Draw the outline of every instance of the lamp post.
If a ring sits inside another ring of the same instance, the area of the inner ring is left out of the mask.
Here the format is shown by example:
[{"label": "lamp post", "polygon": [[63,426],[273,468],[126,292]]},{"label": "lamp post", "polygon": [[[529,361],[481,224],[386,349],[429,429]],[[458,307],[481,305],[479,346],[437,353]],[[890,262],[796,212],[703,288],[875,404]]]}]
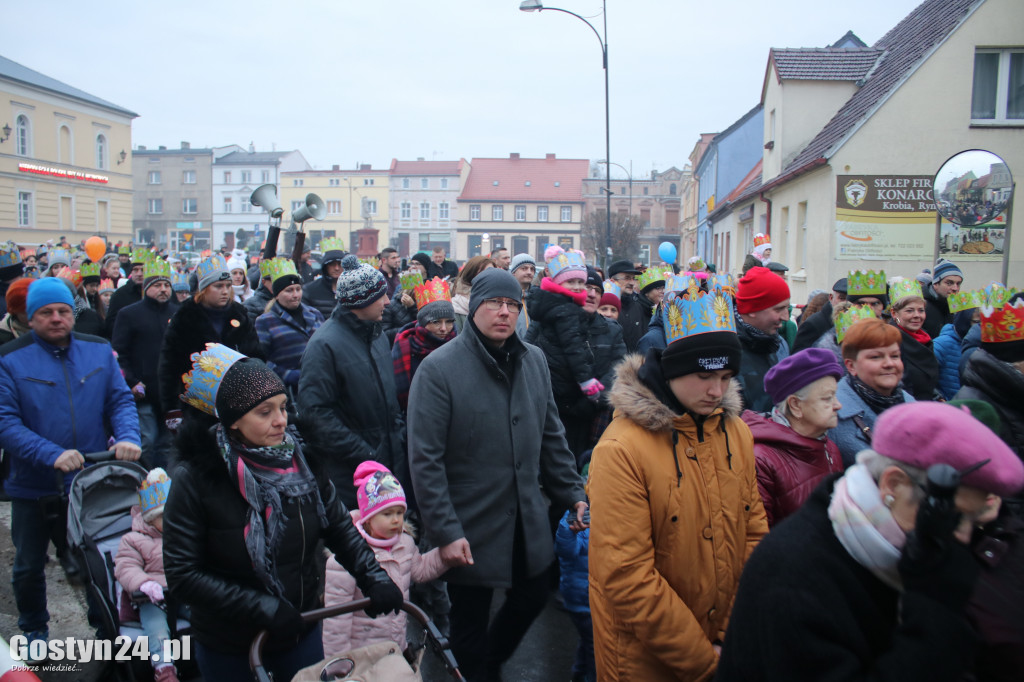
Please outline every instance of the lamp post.
[{"label": "lamp post", "polygon": [[520,10],[526,12],[549,10],[568,14],[582,21],[592,30],[599,41],[602,53],[604,76],[605,106],[605,138],[606,153],[605,157],[606,173],[605,191],[606,201],[606,251],[604,261],[604,268],[606,273],[612,257],[611,212],[610,163],[610,129],[607,25],[606,0],[602,0],[603,35],[586,19],[580,15],[565,9],[544,6],[541,0],[522,0]]},{"label": "lamp post", "polygon": [[[631,169],[632,161],[630,164],[630,169],[628,169],[622,165],[611,161],[611,165],[615,165],[627,173],[628,178],[629,210],[630,217],[632,214],[632,173]],[[597,163],[602,164],[608,164],[608,160],[598,160]]]}]

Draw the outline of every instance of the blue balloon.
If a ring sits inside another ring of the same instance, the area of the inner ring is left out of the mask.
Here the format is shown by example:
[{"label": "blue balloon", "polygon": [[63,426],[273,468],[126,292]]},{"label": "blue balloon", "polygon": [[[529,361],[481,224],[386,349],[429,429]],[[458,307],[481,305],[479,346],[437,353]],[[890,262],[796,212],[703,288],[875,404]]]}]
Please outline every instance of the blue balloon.
[{"label": "blue balloon", "polygon": [[673,243],[666,241],[660,244],[659,247],[658,253],[663,262],[670,264],[675,263],[677,255],[677,249]]}]

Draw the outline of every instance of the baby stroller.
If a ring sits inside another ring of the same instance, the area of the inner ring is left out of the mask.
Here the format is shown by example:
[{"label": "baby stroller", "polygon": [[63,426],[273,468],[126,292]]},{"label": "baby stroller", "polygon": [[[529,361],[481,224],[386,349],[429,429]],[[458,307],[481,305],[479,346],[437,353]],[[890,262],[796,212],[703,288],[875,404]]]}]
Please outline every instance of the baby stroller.
[{"label": "baby stroller", "polygon": [[[379,642],[348,652],[329,656],[322,661],[298,672],[291,682],[409,682],[422,679],[420,675],[423,649],[428,645],[454,680],[464,680],[451,651],[449,643],[422,609],[406,600],[401,608],[420,624],[424,632],[424,642],[403,651],[393,642]],[[307,623],[366,609],[371,603],[368,598],[302,613],[303,620]],[[274,681],[263,666],[262,653],[268,633],[262,630],[250,646],[249,662],[256,682],[288,682]]]},{"label": "baby stroller", "polygon": [[[132,529],[131,507],[138,504],[138,489],[147,476],[147,470],[136,462],[115,461],[113,452],[85,453],[86,461],[100,463],[80,471],[72,481],[68,504],[68,544],[82,568],[82,575],[94,615],[99,619],[98,634],[105,639],[114,640],[119,634],[135,640],[144,633],[136,611],[131,606],[133,596],[125,594],[114,576],[114,561],[123,535]],[[131,661],[118,661],[110,678],[126,682],[151,679],[152,669],[148,661],[133,657]],[[172,639],[187,631],[188,621],[178,619],[170,624]]]}]

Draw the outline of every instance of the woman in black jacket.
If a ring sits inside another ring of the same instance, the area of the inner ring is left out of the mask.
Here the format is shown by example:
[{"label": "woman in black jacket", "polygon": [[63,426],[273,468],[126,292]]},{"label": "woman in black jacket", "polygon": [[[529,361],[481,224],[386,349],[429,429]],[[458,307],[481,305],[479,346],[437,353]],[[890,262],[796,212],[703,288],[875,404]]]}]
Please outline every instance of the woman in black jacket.
[{"label": "woman in black jacket", "polygon": [[[182,456],[165,508],[163,555],[168,587],[173,597],[192,608],[191,622],[200,672],[205,680],[251,680],[246,654],[251,641],[262,629],[270,632],[263,660],[276,679],[290,680],[297,671],[323,658],[320,623],[303,623],[300,612],[319,607],[320,584],[317,542],[322,539],[371,600],[370,617],[400,608],[403,594],[377,562],[330,482],[309,469],[297,430],[288,427],[285,388],[280,378],[259,360],[247,358],[217,343],[195,359],[183,399],[204,413],[190,411],[177,440]],[[218,416],[213,426],[206,414]]]},{"label": "woman in black jacket", "polygon": [[939,366],[934,354],[932,339],[923,328],[926,316],[926,308],[924,299],[921,295],[920,284],[913,280],[902,280],[893,283],[891,292],[892,302],[892,322],[901,332],[901,357],[904,365],[903,388],[917,400],[935,400],[938,396]]},{"label": "woman in black jacket", "polygon": [[204,351],[208,343],[220,343],[247,356],[262,358],[263,354],[257,333],[244,307],[233,301],[232,279],[223,256],[216,254],[197,266],[196,275],[198,284],[195,296],[182,302],[166,329],[160,354],[158,373],[161,407],[165,411],[164,418],[169,427],[176,427],[176,420],[181,418],[181,405],[179,395],[184,391],[181,377],[191,369],[191,354]]}]

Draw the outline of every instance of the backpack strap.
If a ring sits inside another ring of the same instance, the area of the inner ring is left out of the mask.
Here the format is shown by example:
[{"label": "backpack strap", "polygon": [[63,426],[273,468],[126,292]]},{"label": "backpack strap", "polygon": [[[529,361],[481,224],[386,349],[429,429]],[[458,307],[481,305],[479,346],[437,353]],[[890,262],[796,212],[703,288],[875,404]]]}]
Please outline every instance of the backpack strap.
[{"label": "backpack strap", "polygon": [[867,442],[870,444],[872,440],[871,435],[871,427],[865,423],[861,416],[859,414],[852,417],[852,419],[862,433]]}]

